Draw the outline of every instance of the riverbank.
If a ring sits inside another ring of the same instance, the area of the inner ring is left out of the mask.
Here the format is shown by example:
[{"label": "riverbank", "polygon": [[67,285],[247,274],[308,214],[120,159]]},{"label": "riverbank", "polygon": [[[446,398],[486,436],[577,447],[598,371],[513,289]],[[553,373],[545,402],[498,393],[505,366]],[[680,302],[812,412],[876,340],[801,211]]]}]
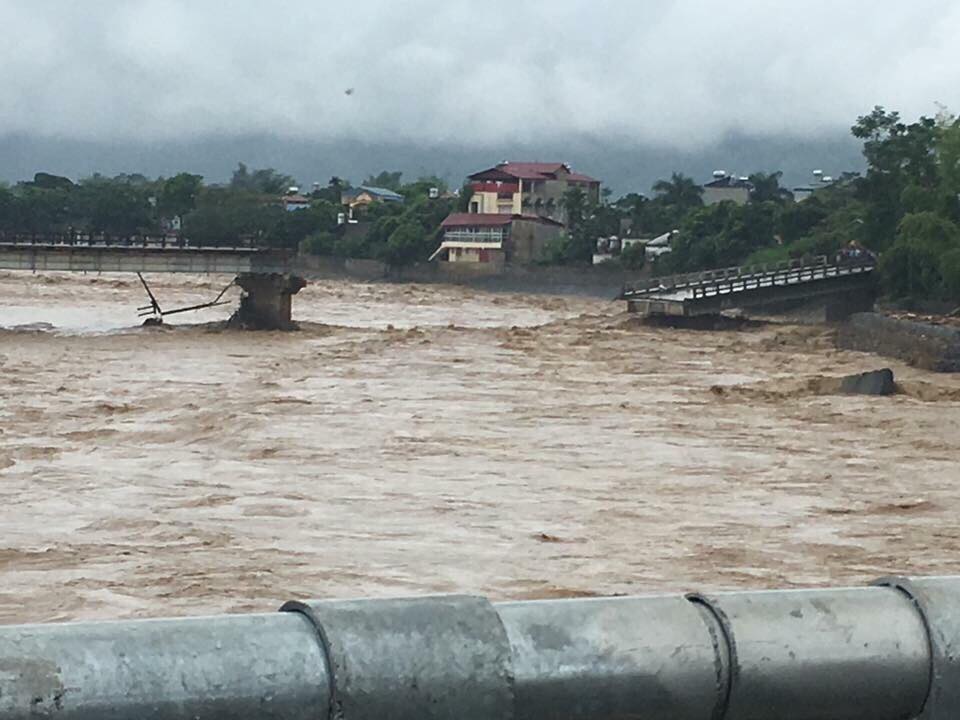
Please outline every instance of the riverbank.
[{"label": "riverbank", "polygon": [[916,367],[942,373],[960,373],[960,328],[954,322],[942,321],[938,323],[932,318],[923,320],[872,313],[854,314],[848,321],[839,327],[836,343],[840,349],[873,353],[902,360]]}]

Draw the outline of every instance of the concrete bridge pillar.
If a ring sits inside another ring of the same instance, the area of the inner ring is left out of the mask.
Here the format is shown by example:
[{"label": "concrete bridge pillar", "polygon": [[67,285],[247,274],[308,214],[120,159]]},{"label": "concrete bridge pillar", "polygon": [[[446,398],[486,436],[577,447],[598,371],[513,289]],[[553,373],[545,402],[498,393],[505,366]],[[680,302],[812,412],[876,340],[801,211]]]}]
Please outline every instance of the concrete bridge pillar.
[{"label": "concrete bridge pillar", "polygon": [[825,322],[841,322],[846,320],[853,314],[873,311],[877,294],[874,287],[865,287],[840,294],[828,300],[825,307]]},{"label": "concrete bridge pillar", "polygon": [[239,308],[230,319],[229,326],[254,330],[295,330],[299,327],[292,319],[292,296],[306,286],[306,280],[296,275],[273,273],[243,273],[238,275],[235,282],[243,291]]}]

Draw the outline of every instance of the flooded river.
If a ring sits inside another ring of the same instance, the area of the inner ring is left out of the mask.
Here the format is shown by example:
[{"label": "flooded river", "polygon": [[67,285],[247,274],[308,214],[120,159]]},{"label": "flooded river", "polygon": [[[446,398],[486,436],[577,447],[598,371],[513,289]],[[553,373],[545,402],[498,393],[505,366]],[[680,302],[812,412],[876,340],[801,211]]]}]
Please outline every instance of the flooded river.
[{"label": "flooded river", "polygon": [[[274,609],[286,598],[476,592],[502,599],[866,581],[889,572],[960,573],[960,380],[919,371],[875,357],[835,351],[825,329],[771,325],[737,332],[694,332],[640,327],[614,303],[590,299],[483,293],[466,288],[318,282],[295,297],[294,312],[305,328],[295,334],[223,332],[210,323],[228,316],[230,306],[176,317],[173,327],[139,328],[135,309],[145,298],[136,277],[0,274],[0,416],[0,622],[178,615]],[[891,365],[905,391],[892,399],[829,395],[826,377]],[[160,304],[172,307],[213,299],[227,279],[167,277],[154,280]]]}]

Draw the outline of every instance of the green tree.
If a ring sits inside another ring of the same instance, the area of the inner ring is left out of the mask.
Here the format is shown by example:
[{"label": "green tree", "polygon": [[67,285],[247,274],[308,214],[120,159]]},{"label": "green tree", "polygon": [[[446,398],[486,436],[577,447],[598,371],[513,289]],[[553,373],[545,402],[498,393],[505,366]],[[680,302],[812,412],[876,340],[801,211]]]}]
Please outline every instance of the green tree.
[{"label": "green tree", "polygon": [[794,203],[784,207],[780,214],[780,233],[783,240],[786,244],[791,244],[810,234],[814,228],[827,218],[832,211],[818,196],[814,196],[800,203]]},{"label": "green tree", "polygon": [[198,197],[195,209],[184,218],[184,232],[192,242],[207,245],[232,245],[244,240],[260,244],[265,230],[280,220],[284,211],[279,207],[265,203],[260,195],[251,191],[217,187],[205,187]]},{"label": "green tree", "polygon": [[383,188],[399,192],[402,186],[402,177],[403,173],[400,171],[383,171],[376,175],[371,175],[363,182],[363,186]]},{"label": "green tree", "polygon": [[280,195],[296,184],[292,177],[278,172],[272,168],[258,169],[251,172],[245,164],[241,162],[233,174],[230,184],[231,189],[269,195]]},{"label": "green tree", "polygon": [[149,199],[152,190],[149,185],[132,183],[123,178],[108,179],[98,175],[94,175],[81,181],[76,188],[70,191],[70,204],[73,224],[83,227],[92,232],[101,232],[113,235],[130,235],[155,229]]},{"label": "green tree", "polygon": [[618,233],[623,212],[617,205],[595,204],[579,187],[572,187],[566,191],[561,200],[561,205],[566,217],[566,230],[562,237],[550,244],[543,254],[544,261],[548,263],[578,264],[590,262],[595,248],[597,239]]},{"label": "green tree", "polygon": [[960,120],[949,116],[943,118],[939,124],[936,142],[937,163],[940,185],[941,208],[942,212],[956,222],[960,222]]},{"label": "green tree", "polygon": [[336,176],[332,176],[327,186],[313,193],[314,198],[323,200],[338,205],[342,204],[342,195],[344,190],[348,189],[350,185],[349,181]]},{"label": "green tree", "polygon": [[71,190],[63,188],[53,189],[41,189],[31,184],[22,184],[16,189],[11,210],[10,230],[41,233],[50,232],[60,232],[67,229],[73,215]]},{"label": "green tree", "polygon": [[758,249],[775,246],[779,206],[774,202],[752,203],[741,206],[731,202],[723,202],[696,210],[686,218],[673,242],[671,253],[662,257],[656,269],[663,273],[685,272],[739,265]]},{"label": "green tree", "polygon": [[302,240],[299,246],[299,252],[305,254],[309,254],[321,256],[336,254],[335,250],[338,237],[335,233],[328,231],[319,231],[313,233]]},{"label": "green tree", "polygon": [[801,240],[794,244],[791,255],[795,257],[810,256],[833,256],[842,248],[854,242],[869,247],[869,239],[866,234],[864,217],[865,213],[864,206],[859,203],[851,203],[843,207],[838,208],[829,214],[819,223]]},{"label": "green tree", "polygon": [[390,265],[396,267],[406,265],[424,259],[423,255],[429,250],[425,245],[423,228],[418,224],[408,220],[398,224],[389,237],[381,252],[382,259]]},{"label": "green tree", "polygon": [[613,206],[626,216],[640,216],[650,201],[646,196],[638,193],[629,193],[613,202]]},{"label": "green tree", "polygon": [[43,172],[39,172],[34,175],[33,186],[39,189],[58,190],[68,190],[74,187],[74,183],[69,178],[50,174]]},{"label": "green tree", "polygon": [[[868,167],[865,177],[858,183],[860,196],[868,205],[864,220],[867,234],[880,249],[884,249],[893,243],[900,221],[907,212],[924,210],[915,204],[911,207],[909,202],[936,188],[938,175],[935,147],[938,132],[936,119],[922,117],[913,124],[903,123],[898,112],[888,112],[878,105],[870,114],[860,117],[852,129],[853,135],[864,141],[864,154]],[[921,191],[907,190],[913,185]]]},{"label": "green tree", "polygon": [[562,200],[562,204],[565,214],[568,228],[573,232],[575,232],[583,227],[587,218],[589,205],[586,194],[578,187],[571,187],[564,194]]},{"label": "green tree", "polygon": [[702,206],[702,200],[703,188],[696,183],[693,179],[681,173],[673,173],[670,180],[658,180],[652,188],[659,198],[667,205],[687,210]]},{"label": "green tree", "polygon": [[23,228],[18,227],[19,221],[19,206],[18,199],[10,188],[4,185],[0,185],[0,231],[14,232]]},{"label": "green tree", "polygon": [[180,173],[161,182],[157,200],[157,208],[160,213],[166,216],[184,216],[195,208],[197,198],[200,193],[203,183],[202,176],[186,173]]},{"label": "green tree", "polygon": [[752,185],[751,198],[751,202],[773,202],[780,203],[784,202],[785,197],[780,182],[782,176],[782,172],[779,171],[771,173],[755,172],[749,176],[748,181]]},{"label": "green tree", "polygon": [[264,213],[263,218],[267,222],[259,228],[263,242],[270,247],[293,249],[299,247],[304,239],[319,232],[333,232],[337,227],[337,215],[340,210],[338,206],[323,200],[313,201],[310,207],[293,211],[274,212],[274,208],[269,208],[268,213]]},{"label": "green tree", "polygon": [[446,192],[447,186],[443,180],[434,176],[422,177],[415,182],[403,185],[399,188],[399,192],[409,201],[421,199],[428,199],[431,189],[436,188],[441,194]]},{"label": "green tree", "polygon": [[595,239],[590,237],[589,227],[588,223],[590,208],[586,194],[579,187],[572,187],[565,192],[562,199],[562,205],[566,218],[566,228],[565,241],[562,247],[562,262],[573,262],[587,260],[592,256]]},{"label": "green tree", "polygon": [[644,266],[646,258],[646,249],[644,244],[640,243],[633,243],[623,248],[619,259],[622,266],[630,270],[638,271]]},{"label": "green tree", "polygon": [[[953,265],[954,253],[960,249],[960,227],[948,219],[930,211],[906,215],[898,226],[895,244],[881,258],[879,268],[886,291],[894,297],[914,299],[931,298],[943,298],[951,294],[954,280]],[[948,277],[943,276],[946,269]]]},{"label": "green tree", "polygon": [[943,284],[943,298],[954,303],[960,303],[960,248],[955,248],[945,252],[940,259],[940,273]]}]

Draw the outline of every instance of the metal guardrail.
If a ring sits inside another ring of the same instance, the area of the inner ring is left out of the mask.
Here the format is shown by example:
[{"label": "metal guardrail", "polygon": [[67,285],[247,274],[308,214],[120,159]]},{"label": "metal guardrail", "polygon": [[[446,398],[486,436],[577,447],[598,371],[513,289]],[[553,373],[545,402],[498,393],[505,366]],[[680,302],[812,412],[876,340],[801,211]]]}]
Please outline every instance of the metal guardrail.
[{"label": "metal guardrail", "polygon": [[770,272],[750,275],[700,284],[692,288],[692,300],[737,293],[764,288],[801,284],[830,278],[869,273],[875,269],[876,263],[872,260],[846,261],[836,264],[812,265],[775,270]]},{"label": "metal guardrail", "polygon": [[0,627],[0,720],[24,720],[47,717],[63,720],[254,720],[712,720],[954,720],[960,716],[960,576],[923,579],[888,578],[866,588],[726,593],[580,600],[491,603],[482,597],[446,596],[416,599],[292,602],[274,614],[125,622]]},{"label": "metal guardrail", "polygon": [[259,250],[252,239],[244,239],[229,245],[200,245],[181,235],[161,234],[113,235],[101,233],[83,233],[77,232],[55,233],[9,233],[0,231],[0,246],[58,248],[68,247],[125,249],[130,248],[159,249],[237,251],[248,252]]},{"label": "metal guardrail", "polygon": [[624,285],[620,299],[629,299],[655,293],[660,293],[689,288],[722,281],[747,277],[767,275],[782,271],[831,265],[829,260],[825,255],[812,258],[796,259],[773,264],[758,264],[739,266],[654,278],[645,281]]}]

